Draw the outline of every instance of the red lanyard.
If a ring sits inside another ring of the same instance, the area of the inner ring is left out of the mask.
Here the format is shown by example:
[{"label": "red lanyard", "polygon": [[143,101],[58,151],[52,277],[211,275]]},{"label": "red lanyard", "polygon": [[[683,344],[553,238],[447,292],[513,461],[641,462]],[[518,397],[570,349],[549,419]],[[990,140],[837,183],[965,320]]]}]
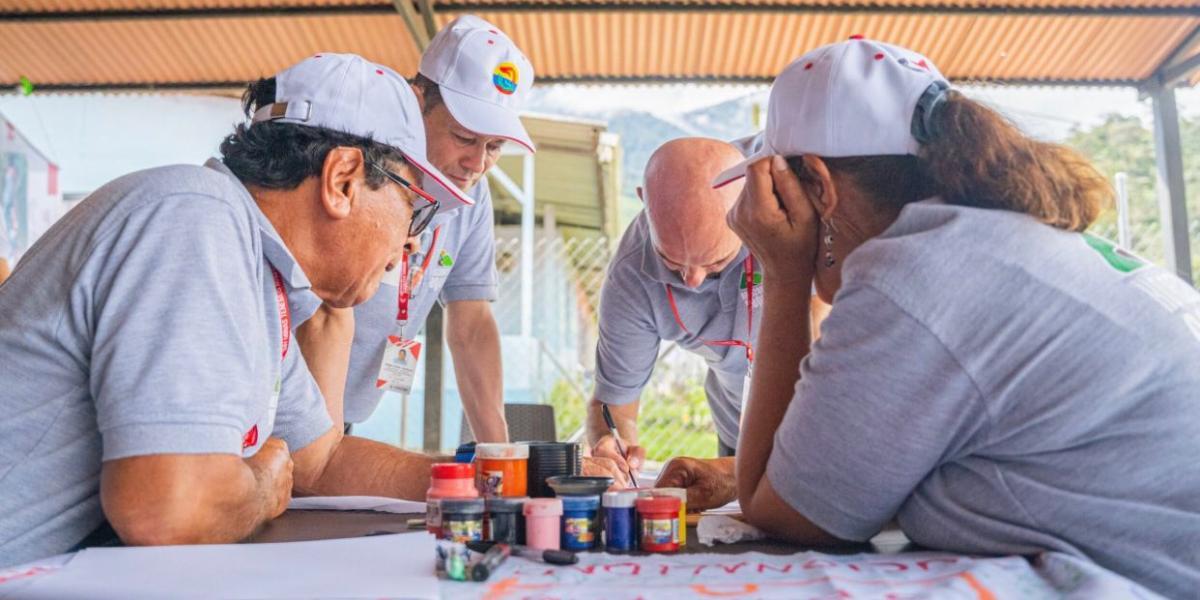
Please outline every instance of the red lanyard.
[{"label": "red lanyard", "polygon": [[403,254],[402,261],[399,288],[397,320],[403,325],[407,323],[409,301],[411,297],[411,288],[418,284],[426,271],[435,252],[441,229],[441,225],[434,228],[430,247],[420,267],[410,281],[409,272],[409,258],[407,252]]},{"label": "red lanyard", "polygon": [[290,344],[290,339],[291,335],[290,328],[290,308],[282,277],[278,270],[271,266],[275,286],[277,305],[280,317],[281,333],[281,360],[286,357]]},{"label": "red lanyard", "polygon": [[[747,291],[747,340],[732,339],[726,340],[710,340],[696,336],[702,343],[706,345],[728,347],[737,346],[745,348],[746,355],[748,363],[753,361],[753,348],[751,343],[753,318],[754,270],[753,255],[748,255],[744,262],[745,280]],[[676,322],[685,333],[691,333],[682,321],[673,293],[669,285],[664,284],[668,300]]]}]

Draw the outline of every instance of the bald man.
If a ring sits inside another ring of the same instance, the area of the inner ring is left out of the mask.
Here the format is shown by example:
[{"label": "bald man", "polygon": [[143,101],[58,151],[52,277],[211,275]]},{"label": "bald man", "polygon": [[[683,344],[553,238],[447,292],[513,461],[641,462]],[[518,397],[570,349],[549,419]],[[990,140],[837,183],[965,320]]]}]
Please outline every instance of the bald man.
[{"label": "bald man", "polygon": [[[725,142],[701,138],[686,138],[670,141],[656,150],[647,163],[643,186],[637,190],[645,206],[624,234],[608,272],[601,295],[595,390],[588,410],[587,429],[594,456],[612,458],[621,467],[639,470],[646,454],[638,442],[639,397],[654,368],[661,341],[671,341],[704,358],[709,368],[704,386],[718,434],[720,455],[729,456],[736,449],[742,400],[749,371],[749,359],[761,312],[761,274],[735,234],[727,226],[725,216],[742,189],[739,181],[714,191],[709,184],[715,175],[744,158],[738,148]],[[616,423],[626,454],[619,452],[600,411],[606,404]]]}]

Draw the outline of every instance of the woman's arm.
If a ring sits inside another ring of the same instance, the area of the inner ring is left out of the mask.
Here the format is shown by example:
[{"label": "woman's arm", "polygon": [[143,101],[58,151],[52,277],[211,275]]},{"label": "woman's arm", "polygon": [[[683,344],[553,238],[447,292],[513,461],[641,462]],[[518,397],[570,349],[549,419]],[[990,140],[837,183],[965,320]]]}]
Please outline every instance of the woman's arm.
[{"label": "woman's arm", "polygon": [[798,180],[780,156],[750,165],[744,191],[729,216],[731,226],[747,244],[763,267],[764,311],[756,351],[749,397],[745,403],[736,464],[738,496],[744,515],[752,524],[777,537],[804,544],[830,544],[840,541],[811,523],[780,498],[766,477],[766,467],[772,451],[776,432],[791,402],[799,375],[799,362],[810,352],[811,338],[810,300],[819,233],[816,209],[802,191]]}]

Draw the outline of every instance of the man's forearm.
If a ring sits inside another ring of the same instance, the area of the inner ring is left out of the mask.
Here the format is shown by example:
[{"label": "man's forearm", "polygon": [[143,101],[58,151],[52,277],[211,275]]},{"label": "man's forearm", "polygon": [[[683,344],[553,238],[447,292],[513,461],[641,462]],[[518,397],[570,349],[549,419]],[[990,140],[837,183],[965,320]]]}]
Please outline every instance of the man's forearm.
[{"label": "man's forearm", "polygon": [[454,362],[456,378],[465,414],[477,441],[484,442],[506,442],[508,438],[507,426],[504,414],[501,348],[499,331],[489,305],[483,301],[464,301],[451,303],[447,307],[447,339]]},{"label": "man's forearm", "polygon": [[316,382],[325,400],[327,409],[336,426],[340,428],[344,426],[343,400],[354,331],[353,309],[335,309],[323,304],[314,315],[297,329],[296,338],[309,370]]},{"label": "man's forearm", "polygon": [[764,310],[751,382],[750,398],[744,399],[742,428],[739,437],[736,465],[739,498],[747,506],[764,474],[773,445],[774,435],[791,401],[798,375],[798,364],[810,349],[809,282],[782,282],[764,286]]},{"label": "man's forearm", "polygon": [[106,517],[124,542],[131,545],[162,545],[235,542],[245,538],[270,517],[276,502],[265,473],[257,473],[247,461],[235,456],[209,455],[152,455],[106,462],[101,471],[101,500]]},{"label": "man's forearm", "polygon": [[449,457],[432,456],[403,450],[390,445],[354,436],[339,436],[326,463],[314,472],[299,472],[300,466],[305,459],[301,454],[311,449],[306,448],[295,455],[297,460],[296,491],[298,495],[360,495],[393,497],[411,500],[424,500],[430,481],[430,465],[436,462],[452,462]]}]

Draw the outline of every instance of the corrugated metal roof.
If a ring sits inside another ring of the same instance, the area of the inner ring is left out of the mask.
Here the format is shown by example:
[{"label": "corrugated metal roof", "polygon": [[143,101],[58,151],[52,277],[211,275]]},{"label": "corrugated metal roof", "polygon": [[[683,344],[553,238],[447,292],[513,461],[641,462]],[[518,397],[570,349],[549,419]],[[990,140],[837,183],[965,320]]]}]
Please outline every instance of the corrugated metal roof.
[{"label": "corrugated metal roof", "polygon": [[[1196,7],[1196,0],[593,0],[581,3],[577,0],[523,0],[522,5],[552,8],[569,8],[573,5],[609,5],[615,8],[673,5],[681,8],[698,7],[829,7],[930,7],[953,8],[1104,8],[1143,9],[1176,7],[1181,8]],[[384,0],[2,0],[0,4],[0,12],[46,12],[79,11],[203,9],[261,7],[388,6],[391,2]],[[514,5],[514,0],[440,0],[433,2],[435,10],[454,10],[460,6],[480,10],[490,6],[501,7]]]},{"label": "corrugated metal roof", "polygon": [[1200,22],[1200,18],[1150,17],[1115,19],[1110,17],[921,15],[708,13],[645,12],[607,13],[546,12],[542,13],[482,13],[508,33],[526,50],[543,78],[573,79],[599,74],[617,78],[769,78],[803,51],[856,34],[905,46],[929,55],[949,77],[958,79],[1067,80],[1120,81],[1145,79]]},{"label": "corrugated metal roof", "polygon": [[[439,26],[468,6],[497,8],[478,12],[511,35],[536,64],[540,81],[768,80],[791,59],[812,48],[857,34],[902,45],[927,54],[953,79],[1028,82],[1136,83],[1145,80],[1200,27],[1200,0],[810,0],[802,6],[876,7],[869,10],[738,10],[738,6],[798,6],[800,0],[734,0],[716,5],[709,0],[668,0],[649,7],[639,0],[591,0],[590,7],[605,6],[604,10],[560,10],[568,0],[540,0],[516,6],[512,0],[449,0],[436,3]],[[273,72],[315,51],[357,52],[406,73],[414,73],[420,55],[400,16],[378,0],[0,0],[0,85],[14,84],[22,75],[47,88],[235,85]],[[1185,13],[1168,15],[1056,14],[969,12],[890,12],[881,5],[913,7],[1035,7],[1181,8]],[[29,18],[28,11],[52,12],[44,18]],[[708,7],[703,10],[679,10],[681,5]],[[158,10],[195,12],[158,15]],[[342,12],[319,11],[330,7],[347,9]],[[271,14],[274,9],[292,10],[285,14]]]},{"label": "corrugated metal roof", "polygon": [[88,22],[0,23],[0,81],[15,81],[24,74],[40,85],[87,83],[99,85],[243,82],[268,75],[316,51],[354,52],[407,73],[414,71],[420,54],[399,16],[353,16],[139,20]]}]

